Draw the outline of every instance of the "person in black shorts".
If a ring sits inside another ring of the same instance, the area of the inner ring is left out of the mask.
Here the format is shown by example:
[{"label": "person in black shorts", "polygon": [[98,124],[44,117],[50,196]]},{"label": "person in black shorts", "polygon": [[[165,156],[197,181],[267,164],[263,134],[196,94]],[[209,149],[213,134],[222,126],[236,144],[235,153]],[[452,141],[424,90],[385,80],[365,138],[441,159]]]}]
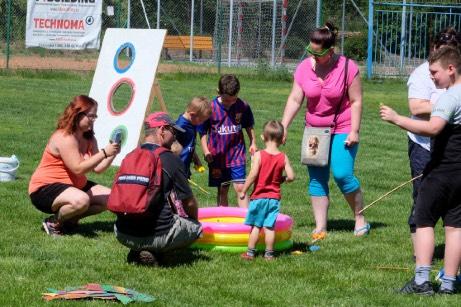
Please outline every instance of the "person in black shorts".
[{"label": "person in black shorts", "polygon": [[406,284],[399,292],[404,293],[414,293],[428,295],[434,294],[434,290],[429,278],[435,242],[434,227],[438,220],[442,218],[445,230],[445,245],[444,268],[445,274],[442,278],[442,283],[438,293],[445,294],[452,294],[456,292],[455,283],[458,270],[461,260],[461,76],[461,55],[458,49],[451,47],[442,47],[429,56],[429,68],[433,81],[438,88],[448,88],[446,92],[442,94],[434,106],[429,121],[414,120],[400,115],[387,106],[381,106],[380,114],[382,119],[414,133],[432,137],[431,152],[431,158],[423,173],[422,180],[415,206],[416,237],[415,242],[416,260],[415,277]]},{"label": "person in black shorts", "polygon": [[99,149],[93,130],[94,123],[97,118],[97,101],[87,96],[82,95],[74,97],[67,106],[58,121],[57,128],[51,136],[46,146],[39,164],[30,180],[28,190],[32,203],[38,210],[52,215],[44,219],[42,226],[46,233],[52,236],[58,236],[64,234],[78,225],[78,221],[82,218],[102,212],[106,209],[106,205],[110,189],[106,187],[87,180],[86,174],[90,172],[101,173],[109,167],[120,150],[120,145],[116,143],[109,143],[103,148]]}]

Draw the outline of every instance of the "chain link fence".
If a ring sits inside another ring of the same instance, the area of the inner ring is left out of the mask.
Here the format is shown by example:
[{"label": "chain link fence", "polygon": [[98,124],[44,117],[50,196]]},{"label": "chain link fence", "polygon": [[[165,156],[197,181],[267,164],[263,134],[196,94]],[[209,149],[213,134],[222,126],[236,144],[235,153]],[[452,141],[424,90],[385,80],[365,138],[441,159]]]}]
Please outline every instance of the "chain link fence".
[{"label": "chain link fence", "polygon": [[[143,0],[95,0],[102,1],[102,18],[101,43],[107,28],[160,28],[168,30],[168,36],[200,36],[210,40],[212,47],[201,50],[194,48],[192,53],[187,43],[181,48],[171,48],[163,56],[163,60],[187,61],[229,66],[242,65],[257,65],[262,62],[275,66],[290,63],[296,63],[303,56],[308,34],[315,26],[317,15],[317,5],[323,2],[318,0],[184,0],[180,1],[164,0],[151,1]],[[98,50],[54,50],[39,48],[25,48],[27,0],[3,0],[0,4],[0,15],[3,21],[0,25],[0,49],[1,55],[0,68],[46,68],[80,70],[93,70],[97,60]]]},{"label": "chain link fence", "polygon": [[370,21],[373,30],[370,34],[368,45],[372,56],[368,59],[367,68],[367,76],[384,77],[407,76],[419,65],[427,60],[432,47],[431,43],[438,33],[451,26],[459,32],[461,24],[461,0],[427,1],[408,1],[376,0],[372,2],[373,10]]}]

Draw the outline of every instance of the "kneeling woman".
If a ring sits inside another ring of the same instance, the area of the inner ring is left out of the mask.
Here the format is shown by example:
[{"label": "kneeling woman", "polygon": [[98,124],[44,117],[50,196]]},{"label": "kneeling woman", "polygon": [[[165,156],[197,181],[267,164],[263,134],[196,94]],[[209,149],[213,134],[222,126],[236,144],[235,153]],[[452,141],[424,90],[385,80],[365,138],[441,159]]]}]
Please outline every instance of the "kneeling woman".
[{"label": "kneeling woman", "polygon": [[75,97],[65,109],[58,122],[56,131],[52,134],[45,149],[40,163],[31,178],[29,185],[29,194],[32,202],[37,209],[45,213],[54,214],[43,221],[43,227],[48,235],[60,235],[71,228],[76,226],[81,218],[99,213],[106,209],[106,204],[110,189],[87,180],[85,174],[91,171],[100,173],[108,168],[119,151],[119,145],[115,143],[109,144],[99,151],[93,128],[93,124],[97,117],[97,102],[88,96],[81,95]]}]

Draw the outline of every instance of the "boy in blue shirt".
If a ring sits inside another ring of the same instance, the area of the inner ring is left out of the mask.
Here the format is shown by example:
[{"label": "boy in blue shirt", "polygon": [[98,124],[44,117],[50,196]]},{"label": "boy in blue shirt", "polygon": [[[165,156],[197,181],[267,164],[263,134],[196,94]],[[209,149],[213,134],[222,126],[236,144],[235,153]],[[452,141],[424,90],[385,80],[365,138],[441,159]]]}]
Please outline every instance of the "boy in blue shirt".
[{"label": "boy in blue shirt", "polygon": [[434,107],[429,121],[414,120],[400,115],[387,106],[382,106],[380,112],[382,119],[414,133],[432,137],[431,152],[431,159],[424,171],[422,180],[415,206],[415,215],[416,231],[415,244],[416,260],[415,277],[400,290],[401,293],[413,293],[427,295],[434,295],[434,290],[429,278],[435,242],[434,227],[437,221],[442,218],[445,230],[445,244],[444,267],[445,274],[442,278],[442,283],[438,293],[445,294],[452,294],[456,292],[455,286],[456,276],[461,260],[461,55],[458,49],[450,47],[442,47],[433,53],[429,58],[431,77],[438,88],[449,88],[446,92],[441,95]]},{"label": "boy in blue shirt", "polygon": [[202,124],[210,117],[212,111],[210,101],[204,97],[194,97],[187,106],[185,112],[178,117],[176,124],[177,125],[185,130],[185,133],[177,133],[177,141],[182,147],[179,156],[182,161],[183,161],[188,179],[191,176],[190,167],[191,162],[193,161],[197,170],[203,170],[200,160],[195,152],[196,137],[198,126]]}]

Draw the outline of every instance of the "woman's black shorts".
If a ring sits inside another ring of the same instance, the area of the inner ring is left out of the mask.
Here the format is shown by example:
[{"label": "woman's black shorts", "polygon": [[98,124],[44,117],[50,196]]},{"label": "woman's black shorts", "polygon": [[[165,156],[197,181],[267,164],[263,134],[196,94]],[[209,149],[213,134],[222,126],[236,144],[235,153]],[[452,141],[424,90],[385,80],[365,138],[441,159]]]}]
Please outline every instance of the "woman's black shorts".
[{"label": "woman's black shorts", "polygon": [[[45,213],[51,214],[55,212],[52,211],[52,205],[55,199],[65,190],[70,187],[75,187],[69,184],[59,183],[55,183],[47,185],[40,188],[36,191],[30,194],[30,197],[33,204],[37,209]],[[94,182],[88,180],[87,183],[81,190],[85,192],[89,191],[93,186],[98,185]]]}]

